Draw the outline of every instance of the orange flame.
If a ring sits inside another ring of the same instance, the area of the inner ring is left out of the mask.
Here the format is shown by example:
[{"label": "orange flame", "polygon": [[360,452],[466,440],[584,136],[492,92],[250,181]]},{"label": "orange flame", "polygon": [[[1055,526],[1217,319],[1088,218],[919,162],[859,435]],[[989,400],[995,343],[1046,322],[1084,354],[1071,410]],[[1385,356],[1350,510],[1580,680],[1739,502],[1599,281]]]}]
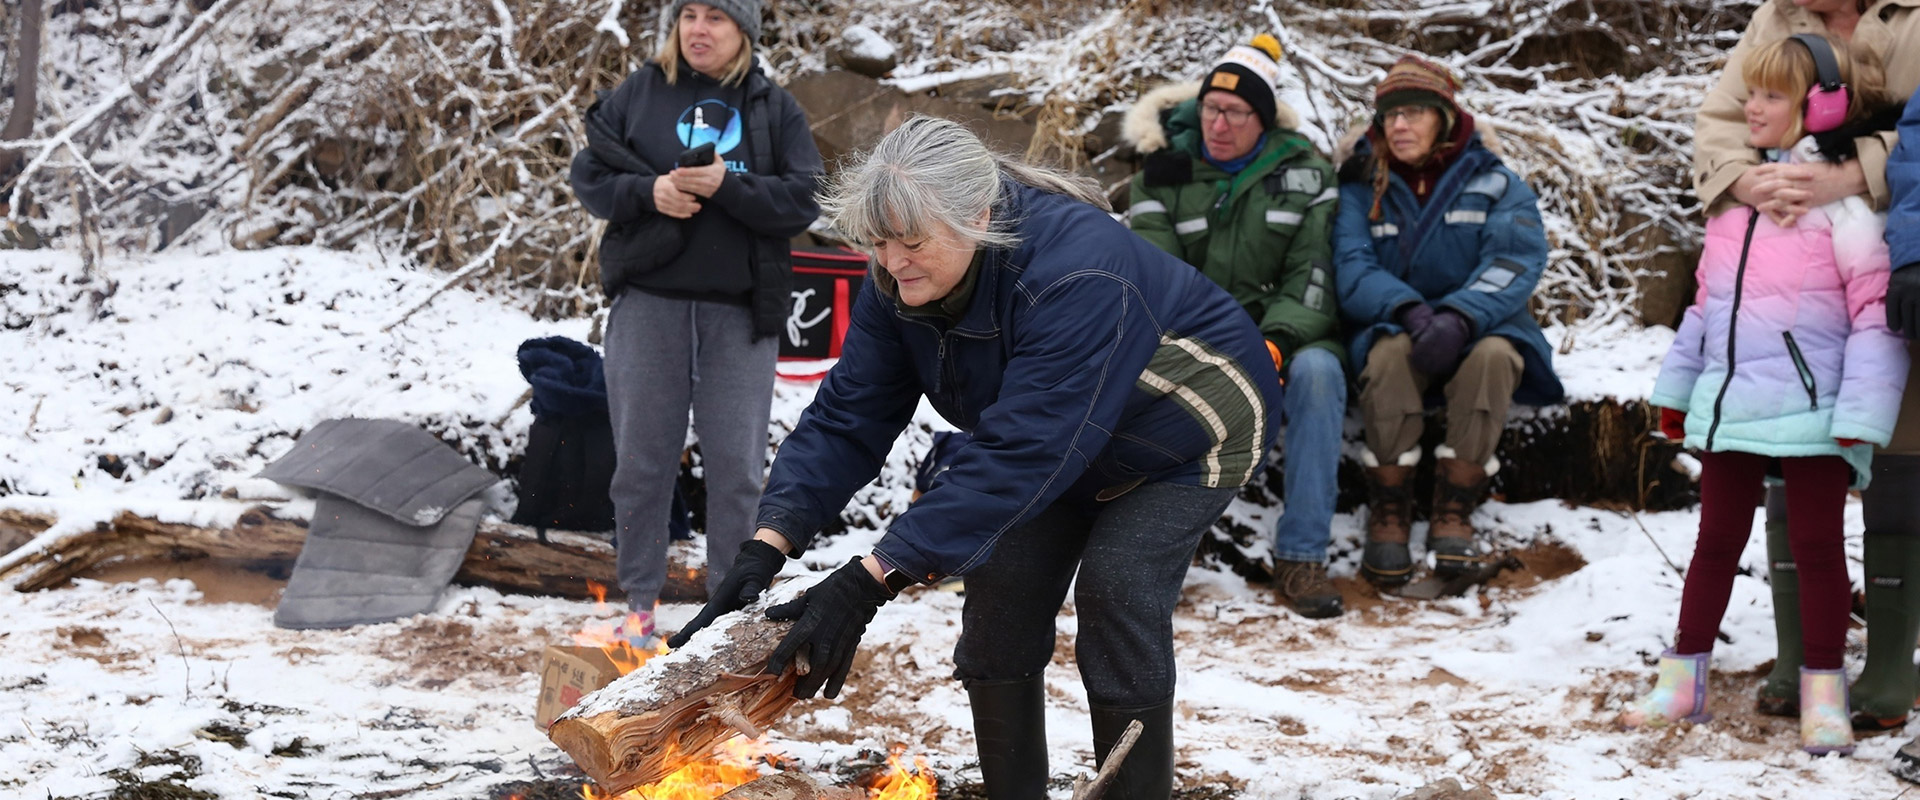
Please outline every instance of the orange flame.
[{"label": "orange flame", "polygon": [[582,800],[710,800],[761,777],[760,763],[771,761],[762,757],[751,742],[735,739],[727,742],[708,760],[688,765],[653,784],[641,786],[617,796],[598,791],[591,784],[581,786]]},{"label": "orange flame", "polygon": [[937,793],[937,780],[922,757],[915,756],[913,769],[909,770],[902,764],[901,757],[902,750],[896,747],[888,758],[889,772],[868,789],[871,800],[935,800]]},{"label": "orange flame", "polygon": [[591,580],[585,580],[590,595],[595,599],[595,612],[603,612],[606,606],[605,600],[606,592],[606,587],[603,585]]},{"label": "orange flame", "polygon": [[[602,649],[621,675],[626,675],[637,669],[651,657],[669,652],[663,641],[656,644],[655,649],[650,651],[642,651],[635,648],[622,636],[616,635],[615,631],[623,625],[637,629],[644,623],[638,615],[630,612],[620,624],[604,620],[586,622],[582,629],[571,635],[576,645],[587,647],[594,647]],[[591,587],[604,591],[603,587],[588,582]]]}]

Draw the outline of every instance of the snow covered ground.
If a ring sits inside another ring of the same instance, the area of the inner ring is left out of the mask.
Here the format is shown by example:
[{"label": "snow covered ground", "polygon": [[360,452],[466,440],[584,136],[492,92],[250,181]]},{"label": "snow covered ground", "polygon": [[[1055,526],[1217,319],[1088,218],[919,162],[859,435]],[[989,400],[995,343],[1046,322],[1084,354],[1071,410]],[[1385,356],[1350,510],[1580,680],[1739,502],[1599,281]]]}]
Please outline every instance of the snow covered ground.
[{"label": "snow covered ground", "polygon": [[[1631,514],[1545,503],[1488,505],[1476,520],[1530,567],[1463,598],[1429,603],[1383,598],[1353,580],[1352,558],[1335,562],[1351,610],[1337,621],[1302,621],[1232,573],[1193,569],[1179,616],[1181,785],[1253,798],[1387,800],[1448,776],[1510,798],[1893,798],[1907,789],[1881,767],[1902,738],[1865,739],[1853,759],[1801,755],[1795,722],[1752,715],[1750,697],[1773,647],[1759,536],[1749,548],[1718,652],[1714,722],[1661,733],[1618,733],[1608,723],[1621,704],[1646,686],[1676,618],[1680,583],[1662,557],[1687,558],[1695,524],[1691,513]],[[125,511],[211,525],[280,490],[247,477],[288,449],[300,431],[329,416],[386,416],[420,423],[495,468],[522,446],[529,417],[512,354],[521,339],[548,334],[586,338],[590,320],[533,320],[510,299],[452,289],[391,330],[381,330],[445,279],[369,255],[287,248],[250,253],[111,259],[86,283],[77,256],[49,251],[0,254],[0,370],[9,393],[0,408],[0,509],[58,515],[54,536]],[[452,586],[433,614],[343,631],[285,631],[270,625],[276,580],[185,565],[118,568],[52,591],[0,594],[0,797],[103,798],[126,782],[175,780],[205,797],[499,797],[511,786],[568,775],[567,759],[532,725],[540,650],[610,612],[583,603]],[[961,597],[922,590],[884,607],[870,629],[847,691],[837,702],[808,701],[759,744],[820,778],[892,744],[925,758],[949,787],[977,780],[964,693],[948,674]],[[1623,328],[1580,329],[1559,365],[1575,397],[1645,393],[1670,332]],[[1070,607],[1060,618],[1061,648],[1049,676],[1049,729],[1058,776],[1091,768],[1086,710],[1069,647],[1077,625]],[[893,480],[857,499],[869,507],[905,502],[902,477],[925,435],[904,439],[889,467]],[[852,530],[789,571],[825,570],[871,545],[876,532]],[[773,430],[797,413],[811,387],[783,381]],[[1335,550],[1357,551],[1359,519],[1338,517]],[[662,609],[668,628],[692,616],[692,605]],[[1242,511],[1270,526],[1275,508]],[[1848,508],[1857,559],[1858,505]]]}]

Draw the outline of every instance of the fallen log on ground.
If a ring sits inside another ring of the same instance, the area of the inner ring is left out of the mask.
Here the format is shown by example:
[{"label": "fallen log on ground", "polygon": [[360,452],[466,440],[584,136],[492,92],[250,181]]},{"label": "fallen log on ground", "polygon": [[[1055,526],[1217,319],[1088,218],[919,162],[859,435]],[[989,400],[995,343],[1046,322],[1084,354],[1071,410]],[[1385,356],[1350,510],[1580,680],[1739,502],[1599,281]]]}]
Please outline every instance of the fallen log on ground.
[{"label": "fallen log on ground", "polygon": [[769,655],[792,623],[767,620],[764,611],[773,600],[766,596],[739,612],[723,616],[678,651],[651,658],[637,670],[588,695],[554,721],[547,733],[605,792],[614,795],[657,782],[690,763],[706,758],[713,746],[742,732],[754,739],[793,704],[792,690],[798,675],[792,666],[779,676],[761,672]]},{"label": "fallen log on ground", "polygon": [[[34,539],[0,561],[0,583],[26,592],[59,586],[107,562],[215,559],[258,570],[289,572],[306,539],[307,521],[275,517],[269,508],[258,506],[243,512],[231,528],[211,528],[163,522],[126,512],[89,530],[71,532],[52,540]],[[497,521],[483,521],[454,581],[508,592],[587,599],[593,596],[586,582],[594,581],[617,595],[612,545],[594,536],[550,530],[543,536],[534,529]],[[702,601],[706,598],[704,569],[670,562],[662,601]],[[0,513],[0,532],[18,540],[22,533],[40,535],[56,523],[51,518],[14,512]]]}]

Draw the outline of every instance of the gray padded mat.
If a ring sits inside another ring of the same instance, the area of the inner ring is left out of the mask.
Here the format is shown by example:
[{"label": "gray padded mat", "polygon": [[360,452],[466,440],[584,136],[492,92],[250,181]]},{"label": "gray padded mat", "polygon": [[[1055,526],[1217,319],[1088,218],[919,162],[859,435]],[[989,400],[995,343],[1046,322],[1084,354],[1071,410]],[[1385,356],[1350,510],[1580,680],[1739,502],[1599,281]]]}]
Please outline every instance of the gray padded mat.
[{"label": "gray padded mat", "polygon": [[384,514],[400,522],[416,525],[433,525],[458,504],[496,482],[496,476],[472,464],[434,436],[411,424],[392,420],[338,419],[322,421],[301,436],[291,451],[265,468],[259,476],[276,482],[328,492]]},{"label": "gray padded mat", "polygon": [[411,526],[342,498],[323,494],[318,500],[308,535],[275,613],[274,622],[278,627],[299,629],[330,628],[385,622],[431,610],[441,592],[461,565],[475,535],[484,504],[480,498],[462,501],[433,526]]}]

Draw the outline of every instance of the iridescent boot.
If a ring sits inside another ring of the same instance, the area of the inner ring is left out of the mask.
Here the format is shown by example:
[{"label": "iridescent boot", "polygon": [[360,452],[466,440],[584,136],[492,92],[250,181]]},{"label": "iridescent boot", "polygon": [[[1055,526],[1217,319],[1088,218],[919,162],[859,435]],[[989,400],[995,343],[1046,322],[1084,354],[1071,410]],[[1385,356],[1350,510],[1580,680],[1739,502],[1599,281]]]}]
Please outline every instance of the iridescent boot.
[{"label": "iridescent boot", "polygon": [[1711,653],[1682,655],[1667,651],[1661,656],[1657,683],[1653,690],[1640,698],[1617,718],[1617,724],[1624,729],[1659,728],[1680,720],[1696,723],[1706,722],[1713,716],[1705,710],[1707,695],[1706,683]]},{"label": "iridescent boot", "polygon": [[1853,732],[1849,719],[1846,677],[1843,669],[1819,670],[1802,667],[1800,681],[1801,729],[1802,749],[1816,756],[1830,753],[1850,754],[1854,751]]}]

